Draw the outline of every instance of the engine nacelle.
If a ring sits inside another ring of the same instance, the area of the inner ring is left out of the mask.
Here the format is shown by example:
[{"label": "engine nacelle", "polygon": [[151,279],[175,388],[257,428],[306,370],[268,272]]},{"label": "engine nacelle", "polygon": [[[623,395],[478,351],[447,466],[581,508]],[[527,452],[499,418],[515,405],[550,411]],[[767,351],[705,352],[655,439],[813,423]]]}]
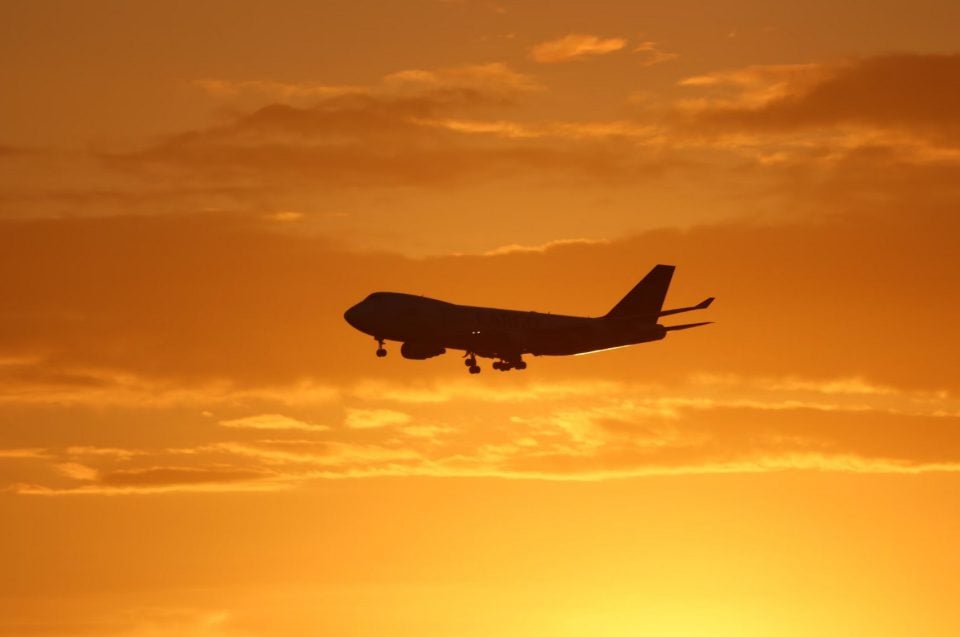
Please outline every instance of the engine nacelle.
[{"label": "engine nacelle", "polygon": [[400,351],[402,356],[407,359],[422,360],[441,355],[446,351],[444,347],[432,344],[406,342],[402,344]]}]

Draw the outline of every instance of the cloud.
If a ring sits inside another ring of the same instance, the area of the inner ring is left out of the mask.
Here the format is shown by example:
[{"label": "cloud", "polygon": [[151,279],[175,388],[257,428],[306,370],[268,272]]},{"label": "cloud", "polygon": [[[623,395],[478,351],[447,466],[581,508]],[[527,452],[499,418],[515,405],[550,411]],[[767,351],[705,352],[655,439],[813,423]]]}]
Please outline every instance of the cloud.
[{"label": "cloud", "polygon": [[222,427],[244,429],[271,430],[291,430],[324,431],[330,428],[323,425],[316,425],[278,414],[263,414],[236,419],[220,420],[218,424]]},{"label": "cloud", "polygon": [[898,54],[856,59],[832,64],[754,67],[690,78],[680,83],[686,86],[732,89],[732,94],[725,98],[706,100],[699,105],[697,121],[705,125],[779,130],[844,125],[862,125],[886,128],[906,128],[940,134],[947,133],[955,139],[960,124],[960,96],[952,89],[960,80],[960,54]]},{"label": "cloud", "polygon": [[[763,179],[776,166],[832,167],[846,158],[867,163],[960,163],[956,121],[949,97],[937,93],[956,79],[956,56],[899,55],[814,64],[752,66],[689,77],[679,83],[694,96],[667,105],[646,105],[631,117],[594,121],[548,119],[515,109],[526,96],[542,88],[535,79],[499,63],[435,69],[408,69],[388,75],[376,86],[333,88],[311,101],[293,100],[253,108],[225,123],[172,136],[140,150],[102,154],[105,165],[118,174],[129,174],[156,184],[172,183],[192,193],[186,200],[250,201],[250,192],[276,204],[259,214],[271,214],[283,206],[278,193],[295,193],[300,204],[361,186],[379,189],[412,186],[437,190],[524,179],[581,179],[627,187],[658,171],[675,170],[694,180],[703,161],[721,167],[746,155],[762,169],[760,176],[730,179],[731,184]],[[673,56],[649,40],[633,48],[645,64],[659,63]],[[914,87],[900,98],[899,86]],[[51,200],[32,204],[50,206]]]},{"label": "cloud", "polygon": [[663,51],[654,41],[643,41],[631,51],[640,55],[642,66],[652,66],[678,58],[679,54]]},{"label": "cloud", "polygon": [[405,425],[411,421],[411,416],[406,413],[388,409],[358,409],[352,408],[347,410],[345,424],[348,428],[355,429],[372,429],[397,425]]},{"label": "cloud", "polygon": [[545,400],[559,400],[608,392],[622,386],[620,382],[599,380],[556,382],[533,381],[506,387],[497,387],[466,381],[453,381],[446,379],[442,382],[426,383],[390,384],[367,381],[357,384],[350,393],[354,396],[366,400],[374,400],[410,404],[436,404],[464,400],[479,400],[487,402],[516,403]]},{"label": "cloud", "polygon": [[603,55],[621,50],[626,46],[627,40],[619,37],[609,38],[601,38],[597,36],[584,34],[571,34],[560,38],[540,43],[531,48],[530,58],[539,63],[553,63],[564,62],[591,56]]},{"label": "cloud", "polygon": [[[28,356],[12,361],[0,362],[0,377],[4,382],[0,395],[0,404],[47,405],[51,404],[83,406],[132,408],[207,407],[215,405],[228,407],[265,401],[287,407],[319,406],[335,402],[341,392],[337,386],[307,378],[277,386],[266,385],[251,387],[222,378],[185,385],[122,370],[82,365],[65,370],[56,361],[40,356]],[[77,446],[72,448],[79,454],[114,454],[127,453],[121,449]]]},{"label": "cloud", "polygon": [[383,82],[385,90],[403,94],[429,94],[450,91],[469,91],[492,100],[510,103],[523,94],[543,90],[543,86],[531,76],[517,72],[502,63],[483,64],[427,70],[423,69],[413,69],[396,72],[385,76]]},{"label": "cloud", "polygon": [[[632,212],[636,200],[662,201],[663,215],[681,223],[736,214],[745,206],[778,211],[791,208],[794,197],[768,202],[782,185],[771,181],[792,178],[798,169],[811,172],[796,178],[817,184],[862,167],[864,175],[882,170],[901,180],[899,168],[906,165],[960,166],[960,149],[949,109],[938,111],[937,86],[951,86],[953,56],[900,55],[811,64],[753,66],[700,74],[681,81],[689,98],[672,102],[656,96],[614,118],[558,118],[549,101],[533,98],[543,85],[534,77],[499,63],[401,70],[369,85],[325,87],[309,82],[273,88],[243,81],[217,80],[211,86],[239,97],[216,123],[133,146],[86,153],[11,156],[6,183],[0,185],[0,215],[56,217],[117,214],[181,214],[185,211],[221,211],[295,222],[306,231],[327,232],[369,248],[391,248],[396,234],[408,250],[442,250],[443,237],[408,238],[403,224],[419,223],[438,236],[449,216],[438,211],[457,205],[475,215],[485,206],[503,233],[497,243],[540,243],[551,240],[546,224],[522,224],[503,210],[522,197],[530,210],[556,209],[567,229],[557,236],[590,236],[601,231],[578,221],[573,208],[591,206],[596,199],[616,202],[604,217],[613,235],[642,222],[648,228],[656,214],[637,216]],[[648,40],[632,46],[634,63],[653,62],[669,54]],[[892,87],[918,85],[900,100]],[[372,203],[385,197],[392,202],[390,208]],[[702,186],[691,191],[682,187],[693,180]],[[277,216],[295,210],[303,217]]]},{"label": "cloud", "polygon": [[262,440],[248,443],[224,442],[210,447],[210,451],[223,452],[257,461],[291,482],[319,477],[350,477],[360,475],[380,475],[393,470],[407,474],[425,459],[418,450],[394,445],[330,441],[280,440],[268,441]]},{"label": "cloud", "polygon": [[588,121],[564,121],[520,122],[497,120],[480,120],[456,118],[432,118],[422,120],[423,125],[471,135],[485,135],[514,140],[552,139],[579,142],[601,141],[606,139],[627,138],[639,142],[652,142],[663,137],[664,129],[656,125],[630,120]]},{"label": "cloud", "polygon": [[285,82],[258,80],[241,80],[237,81],[214,78],[197,80],[192,83],[211,96],[220,98],[233,97],[251,93],[263,97],[285,101],[308,99],[320,99],[364,91],[365,87],[353,86],[334,86],[311,82]]},{"label": "cloud", "polygon": [[153,467],[149,468],[114,471],[102,476],[101,481],[102,485],[110,487],[161,487],[168,486],[214,484],[240,482],[244,482],[269,477],[262,472],[243,469],[223,469],[188,467]]},{"label": "cloud", "polygon": [[[949,170],[927,166],[886,168],[852,159],[825,181],[798,175],[796,205],[824,209],[789,222],[745,221],[645,232],[620,240],[563,242],[527,249],[415,258],[381,252],[350,252],[319,234],[294,232],[269,220],[219,214],[0,221],[0,388],[0,412],[10,425],[0,433],[2,488],[29,495],[106,495],[284,489],[320,480],[374,476],[489,476],[578,480],[638,475],[733,471],[813,470],[915,472],[955,471],[960,387],[953,369],[959,344],[944,336],[944,318],[954,315],[956,301],[947,291],[960,287],[953,239],[959,231]],[[679,264],[667,306],[689,305],[708,295],[717,295],[711,331],[682,333],[660,342],[579,359],[530,357],[526,373],[466,375],[458,353],[418,362],[374,355],[372,341],[344,324],[341,311],[374,289],[396,289],[459,302],[597,316],[608,310],[656,261]],[[245,421],[251,414],[291,419],[285,428],[223,427],[217,421]],[[343,425],[320,431],[299,426],[343,421]],[[869,199],[851,197],[863,188]]]},{"label": "cloud", "polygon": [[189,482],[166,484],[124,485],[109,485],[91,484],[67,487],[51,487],[33,483],[16,483],[9,490],[17,495],[46,497],[85,496],[91,497],[104,496],[158,495],[186,493],[257,493],[278,491],[290,488],[289,484],[266,481],[254,481],[250,482],[236,481],[219,482],[215,480],[201,481],[195,483]]},{"label": "cloud", "polygon": [[204,79],[193,83],[213,97],[235,97],[249,94],[286,103],[295,102],[301,104],[342,97],[361,96],[384,99],[406,96],[428,96],[452,98],[460,97],[466,99],[511,102],[521,94],[542,90],[543,86],[530,76],[513,70],[503,63],[488,63],[429,69],[406,69],[385,75],[379,84],[367,85],[328,85],[316,82],[285,82],[253,80]]},{"label": "cloud", "polygon": [[574,383],[538,382],[536,391],[499,396],[496,386],[465,394],[455,380],[435,385],[436,394],[459,396],[454,402],[410,402],[403,412],[376,406],[378,401],[405,395],[407,383],[377,388],[382,395],[343,396],[348,426],[311,439],[276,437],[241,441],[221,438],[230,430],[215,428],[202,433],[206,441],[184,449],[132,448],[126,453],[89,453],[82,464],[73,460],[78,448],[52,449],[31,458],[36,470],[7,488],[23,495],[106,495],[283,490],[317,480],[391,476],[494,476],[517,479],[592,480],[634,476],[777,471],[792,469],[870,473],[917,473],[960,470],[957,437],[960,403],[952,394],[884,388],[853,378],[695,376],[666,386],[580,381],[586,392],[569,392]]},{"label": "cloud", "polygon": [[712,72],[707,74],[685,78],[679,82],[680,86],[714,91],[708,97],[686,103],[691,107],[713,108],[730,107],[753,108],[761,107],[772,101],[803,93],[831,76],[831,66],[820,64],[791,64],[789,65],[754,65],[736,69]]},{"label": "cloud", "polygon": [[286,223],[294,222],[303,220],[305,216],[304,213],[296,211],[278,211],[264,215],[264,218],[277,222]]},{"label": "cloud", "polygon": [[798,378],[745,379],[732,376],[697,375],[697,382],[706,385],[722,385],[727,386],[748,385],[768,391],[774,391],[805,392],[828,395],[867,396],[894,396],[902,393],[893,387],[874,384],[860,377],[854,377],[820,380],[814,380]]},{"label": "cloud", "polygon": [[61,463],[56,465],[56,469],[66,476],[74,480],[81,481],[92,481],[98,479],[98,472],[94,469],[88,466],[79,463],[71,462]]},{"label": "cloud", "polygon": [[135,450],[111,447],[101,447],[77,445],[67,447],[65,451],[69,456],[89,456],[112,457],[121,460],[127,460],[141,453]]},{"label": "cloud", "polygon": [[9,449],[0,449],[0,459],[34,459],[47,457],[46,451],[41,448],[18,448]]},{"label": "cloud", "polygon": [[114,170],[147,176],[157,181],[179,180],[183,186],[231,185],[238,183],[259,191],[313,189],[319,186],[350,188],[363,185],[380,188],[399,185],[431,187],[460,183],[467,178],[487,180],[512,174],[536,172],[544,168],[552,172],[591,175],[608,168],[602,155],[540,145],[520,146],[488,146],[479,144],[473,133],[443,115],[479,103],[476,92],[469,90],[422,96],[388,98],[357,95],[332,98],[312,107],[271,104],[241,117],[229,125],[179,134],[151,147],[135,152],[103,154],[103,161]]},{"label": "cloud", "polygon": [[60,466],[60,472],[76,481],[67,485],[52,485],[33,482],[18,482],[9,487],[10,491],[21,495],[44,496],[102,496],[151,495],[198,492],[203,493],[274,491],[289,488],[289,484],[265,469],[253,470],[243,468],[231,469],[209,466],[148,467],[102,473],[88,467],[81,471],[79,466]]},{"label": "cloud", "polygon": [[511,244],[505,245],[484,253],[485,256],[498,256],[510,254],[525,253],[541,253],[558,247],[569,246],[578,246],[589,245],[599,243],[605,243],[604,240],[579,239],[563,239],[553,240],[543,244],[530,246],[531,245]]},{"label": "cloud", "polygon": [[450,427],[435,425],[408,425],[400,428],[400,431],[406,435],[418,438],[435,438],[444,434],[448,434],[456,430]]},{"label": "cloud", "polygon": [[[242,185],[248,192],[274,195],[300,189],[315,192],[318,187],[350,188],[362,184],[388,187],[392,184],[437,185],[479,174],[503,174],[517,167],[564,159],[555,150],[482,147],[449,129],[431,124],[434,119],[515,107],[526,95],[543,89],[536,80],[499,62],[432,69],[406,69],[386,75],[379,83],[367,86],[330,86],[249,81],[203,80],[202,86],[218,95],[245,97],[234,109],[233,121],[172,135],[138,150],[101,152],[98,159],[114,174],[147,176],[150,182],[184,190]],[[250,201],[249,196],[234,197],[225,191],[219,201]],[[565,160],[575,165],[576,158]]]}]

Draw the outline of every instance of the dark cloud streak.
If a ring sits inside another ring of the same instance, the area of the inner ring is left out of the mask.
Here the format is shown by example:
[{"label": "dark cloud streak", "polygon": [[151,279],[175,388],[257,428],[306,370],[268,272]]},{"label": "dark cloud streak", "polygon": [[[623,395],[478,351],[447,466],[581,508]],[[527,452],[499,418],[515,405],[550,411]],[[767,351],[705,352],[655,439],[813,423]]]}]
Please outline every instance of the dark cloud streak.
[{"label": "dark cloud streak", "polygon": [[893,128],[905,127],[933,133],[946,133],[955,139],[960,126],[960,93],[955,89],[960,82],[960,54],[940,55],[901,54],[864,58],[836,65],[821,66],[819,81],[810,82],[808,75],[800,74],[802,81],[792,88],[788,79],[785,94],[759,105],[712,105],[700,111],[693,120],[695,124],[731,128],[782,130],[854,124]]}]

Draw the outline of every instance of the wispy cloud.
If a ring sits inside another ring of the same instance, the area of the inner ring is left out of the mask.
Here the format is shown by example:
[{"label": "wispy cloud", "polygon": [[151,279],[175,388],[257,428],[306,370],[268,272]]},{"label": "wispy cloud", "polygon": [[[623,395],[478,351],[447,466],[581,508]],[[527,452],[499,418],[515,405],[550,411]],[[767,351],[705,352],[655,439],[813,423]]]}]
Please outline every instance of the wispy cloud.
[{"label": "wispy cloud", "polygon": [[879,168],[893,164],[960,167],[960,118],[956,117],[960,103],[947,87],[960,81],[960,56],[953,54],[942,55],[896,54],[809,64],[748,66],[685,78],[679,83],[696,95],[674,102],[674,135],[752,156],[762,165],[815,166],[834,171],[850,162],[872,162]]},{"label": "wispy cloud", "polygon": [[570,34],[560,38],[543,42],[532,47],[530,54],[531,59],[540,63],[557,63],[612,53],[623,49],[627,44],[627,40],[619,37],[603,38],[594,35],[582,34]]},{"label": "wispy cloud", "polygon": [[559,239],[538,245],[508,244],[491,250],[484,253],[484,256],[497,256],[515,254],[542,253],[549,250],[571,247],[586,246],[601,243],[605,243],[607,241],[592,239]]},{"label": "wispy cloud", "polygon": [[421,94],[448,90],[473,91],[480,95],[495,97],[508,101],[522,94],[542,90],[544,86],[531,76],[513,70],[502,62],[433,69],[410,69],[389,74],[383,78],[383,88],[392,92]]},{"label": "wispy cloud", "polygon": [[246,94],[252,94],[265,98],[285,101],[290,100],[313,99],[322,99],[362,91],[364,87],[354,86],[338,86],[312,82],[288,82],[253,80],[202,79],[194,81],[194,85],[198,87],[211,96],[220,98],[240,96]]},{"label": "wispy cloud", "polygon": [[98,478],[98,471],[89,466],[73,462],[60,463],[55,466],[57,470],[67,477],[77,481],[92,481]]},{"label": "wispy cloud", "polygon": [[560,399],[610,393],[621,389],[624,384],[613,381],[593,380],[582,381],[552,382],[535,381],[512,387],[496,387],[464,381],[446,381],[430,384],[416,383],[402,384],[371,381],[358,383],[350,392],[354,396],[367,400],[374,400],[413,404],[446,403],[457,400],[468,400],[505,403],[513,403]]},{"label": "wispy cloud", "polygon": [[47,457],[46,449],[38,448],[9,448],[7,449],[0,449],[0,459],[34,459]]},{"label": "wispy cloud", "polygon": [[218,484],[255,481],[269,476],[267,472],[244,469],[231,469],[207,467],[154,467],[113,471],[101,476],[101,484],[108,487],[159,487],[184,485],[191,486],[207,484]]},{"label": "wispy cloud", "polygon": [[357,429],[373,429],[397,425],[403,425],[411,422],[411,416],[406,413],[389,409],[369,409],[349,408],[346,413],[345,424],[348,428]]},{"label": "wispy cloud", "polygon": [[329,426],[313,424],[278,414],[264,414],[235,419],[223,420],[218,422],[222,427],[242,429],[273,430],[291,430],[324,431],[329,429]]},{"label": "wispy cloud", "polygon": [[[318,431],[308,438],[284,436],[306,430],[297,426],[285,427],[253,427],[246,433],[270,431],[272,438],[237,440],[225,436],[244,428],[205,429],[205,441],[186,448],[131,448],[122,453],[115,448],[67,447],[24,456],[33,468],[30,480],[16,479],[6,488],[25,495],[106,495],[277,490],[296,487],[314,480],[387,476],[494,476],[516,479],[590,480],[652,475],[777,471],[788,469],[894,473],[953,471],[960,469],[956,424],[960,418],[960,404],[951,394],[886,388],[861,378],[814,379],[698,375],[672,387],[591,381],[531,383],[508,393],[494,385],[474,383],[474,389],[453,380],[426,387],[413,384],[366,384],[354,392],[344,392],[345,427]],[[403,402],[405,412],[377,406],[384,402]],[[441,396],[441,400],[425,400],[427,393]]]},{"label": "wispy cloud", "polygon": [[439,96],[443,93],[472,93],[474,98],[509,101],[521,94],[540,90],[544,87],[532,77],[514,70],[502,63],[488,63],[429,69],[405,69],[385,75],[379,84],[363,85],[331,85],[315,82],[285,82],[254,80],[201,79],[193,83],[212,97],[226,98],[250,95],[279,102],[303,104],[336,98],[366,96],[381,99],[430,95]]},{"label": "wispy cloud", "polygon": [[960,54],[901,54],[854,59],[822,64],[754,66],[688,78],[680,83],[685,86],[719,89],[722,94],[687,103],[691,109],[700,113],[699,121],[703,124],[775,130],[855,124],[883,127],[905,127],[922,131],[949,132],[960,122],[960,98],[950,88],[960,81]]},{"label": "wispy cloud", "polygon": [[661,49],[657,43],[652,41],[643,41],[631,51],[639,55],[643,66],[652,66],[678,58],[680,54],[665,51]]}]

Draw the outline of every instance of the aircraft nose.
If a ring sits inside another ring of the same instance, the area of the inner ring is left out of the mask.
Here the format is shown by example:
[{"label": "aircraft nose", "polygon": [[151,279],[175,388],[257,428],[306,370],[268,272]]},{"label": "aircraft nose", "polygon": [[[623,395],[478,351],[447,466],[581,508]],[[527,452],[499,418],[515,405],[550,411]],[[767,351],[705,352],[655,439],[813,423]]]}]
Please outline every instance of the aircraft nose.
[{"label": "aircraft nose", "polygon": [[344,314],[344,318],[346,322],[355,328],[359,329],[358,322],[360,318],[361,311],[359,308],[360,303],[349,308]]}]

